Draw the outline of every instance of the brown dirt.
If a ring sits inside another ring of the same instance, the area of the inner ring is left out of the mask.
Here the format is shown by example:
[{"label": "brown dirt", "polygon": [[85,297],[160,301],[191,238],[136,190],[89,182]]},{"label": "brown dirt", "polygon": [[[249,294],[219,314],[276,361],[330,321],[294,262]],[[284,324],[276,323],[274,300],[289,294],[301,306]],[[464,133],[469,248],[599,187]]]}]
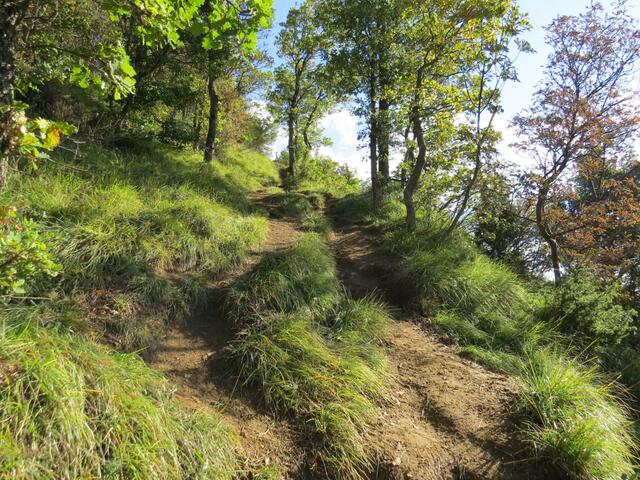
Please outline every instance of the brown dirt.
[{"label": "brown dirt", "polygon": [[[367,433],[367,439],[376,455],[378,468],[370,478],[383,480],[396,479],[520,479],[535,478],[517,462],[518,444],[509,412],[515,389],[514,382],[507,377],[490,372],[457,356],[453,348],[445,345],[419,325],[421,320],[396,308],[389,346],[389,351],[394,379],[380,418]],[[305,454],[299,427],[285,419],[276,418],[262,408],[260,402],[241,394],[220,353],[233,336],[233,331],[219,309],[226,290],[234,280],[249,273],[265,252],[286,248],[299,236],[294,219],[270,216],[268,238],[260,251],[253,252],[247,260],[233,271],[211,283],[212,303],[183,325],[169,332],[151,363],[177,384],[177,397],[192,407],[217,409],[238,432],[245,455],[252,465],[277,463],[292,478],[307,478],[304,468]],[[397,262],[383,251],[377,243],[375,233],[362,225],[338,225],[331,239],[342,280],[355,297],[377,291],[392,306],[398,299],[386,285]],[[251,199],[272,214],[277,208],[266,194],[257,194]]]},{"label": "brown dirt", "polygon": [[[512,379],[489,371],[456,355],[454,348],[443,344],[437,336],[424,327],[424,320],[397,307],[393,312],[396,320],[389,339],[389,352],[394,378],[390,396],[379,421],[368,433],[368,440],[377,452],[380,467],[376,479],[524,479],[537,477],[522,463],[517,461],[520,446],[510,412],[516,386]],[[392,306],[395,299],[405,296],[402,287],[386,288],[399,262],[379,247],[377,232],[367,226],[341,223],[339,219],[331,239],[342,280],[355,297],[377,292]]]},{"label": "brown dirt", "polygon": [[[191,407],[214,408],[222,414],[225,421],[234,427],[239,435],[241,445],[245,455],[253,466],[276,463],[286,471],[296,472],[301,470],[304,462],[304,451],[299,445],[299,435],[295,427],[284,419],[275,418],[262,408],[258,402],[239,394],[239,387],[229,372],[221,352],[233,336],[233,327],[226,322],[221,310],[222,301],[226,290],[234,280],[249,273],[259,261],[263,254],[288,247],[299,235],[293,220],[286,218],[269,218],[268,237],[259,251],[255,251],[238,267],[210,284],[212,300],[208,306],[194,316],[184,325],[170,329],[151,362],[151,366],[161,371],[178,386],[176,396]],[[265,194],[254,194],[251,199],[258,205],[271,210],[270,198]]]}]

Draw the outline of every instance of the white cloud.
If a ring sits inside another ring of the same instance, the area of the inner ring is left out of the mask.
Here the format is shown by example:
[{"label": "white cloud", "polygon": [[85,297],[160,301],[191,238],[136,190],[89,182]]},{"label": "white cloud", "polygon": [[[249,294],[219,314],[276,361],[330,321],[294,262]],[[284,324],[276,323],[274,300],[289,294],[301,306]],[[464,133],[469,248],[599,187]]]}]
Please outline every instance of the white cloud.
[{"label": "white cloud", "polygon": [[288,140],[287,130],[283,127],[279,127],[276,139],[271,147],[271,159],[275,160],[280,153],[287,148]]},{"label": "white cloud", "polygon": [[346,109],[341,109],[327,115],[321,119],[320,125],[326,135],[333,143],[328,146],[324,146],[319,149],[319,154],[329,157],[340,164],[348,166],[355,173],[358,178],[365,179],[369,178],[370,174],[370,168],[367,156],[367,151],[363,148],[359,148],[358,133],[358,118]]},{"label": "white cloud", "polygon": [[535,160],[511,144],[518,142],[523,140],[517,136],[514,128],[510,126],[508,122],[502,116],[497,116],[494,120],[493,127],[502,133],[502,139],[499,143],[497,148],[500,155],[510,164],[512,164],[519,168],[530,168],[535,166]]},{"label": "white cloud", "polygon": [[[331,145],[320,147],[319,154],[329,157],[340,164],[348,166],[360,179],[367,180],[370,176],[370,168],[367,148],[358,139],[358,118],[346,109],[341,109],[327,115],[320,120],[320,125],[325,135],[332,141]],[[533,159],[510,145],[519,140],[514,131],[505,118],[500,116],[495,118],[493,127],[502,132],[503,138],[498,147],[499,154],[509,163],[521,168],[531,168],[535,163]],[[287,134],[286,129],[281,127],[278,131],[278,135],[272,147],[272,158],[276,157],[279,153],[286,149],[287,143]],[[391,162],[391,170],[395,169],[403,157],[402,147],[400,150],[392,153]]]}]

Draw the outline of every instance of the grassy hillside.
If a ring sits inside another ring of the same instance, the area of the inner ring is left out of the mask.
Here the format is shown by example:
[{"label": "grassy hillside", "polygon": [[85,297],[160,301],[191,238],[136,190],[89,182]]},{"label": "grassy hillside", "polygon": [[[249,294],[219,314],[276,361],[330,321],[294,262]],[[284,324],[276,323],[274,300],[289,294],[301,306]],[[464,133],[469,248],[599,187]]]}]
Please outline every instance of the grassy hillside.
[{"label": "grassy hillside", "polygon": [[377,224],[384,232],[384,246],[400,257],[399,270],[391,280],[403,286],[412,285],[421,308],[435,326],[460,346],[460,353],[492,368],[516,375],[520,381],[519,410],[522,418],[523,432],[529,444],[531,455],[540,460],[543,466],[552,467],[567,477],[580,480],[626,478],[633,474],[636,461],[637,442],[632,432],[631,416],[619,386],[589,361],[571,358],[572,339],[564,336],[553,323],[545,321],[539,313],[545,310],[548,300],[544,294],[533,289],[505,266],[491,260],[482,254],[462,230],[448,237],[444,236],[437,218],[422,218],[417,231],[409,234],[404,225],[403,208],[399,201],[392,199],[376,215],[372,211],[368,193],[344,197],[335,206],[334,213],[348,218],[365,220]]},{"label": "grassy hillside", "polygon": [[20,479],[52,478],[203,479],[230,479],[236,474],[235,438],[214,411],[190,412],[172,398],[172,389],[161,376],[149,368],[135,355],[118,354],[71,335],[29,325],[14,324],[5,317],[0,337],[0,477]]},{"label": "grassy hillside", "polygon": [[17,205],[19,218],[31,219],[63,269],[55,279],[37,281],[21,298],[4,296],[0,307],[0,478],[43,478],[214,479],[237,478],[236,439],[214,411],[191,412],[173,398],[172,387],[134,354],[117,353],[95,342],[106,343],[122,351],[150,349],[158,342],[167,323],[179,321],[206,296],[206,279],[231,267],[264,241],[267,221],[247,201],[249,191],[275,183],[278,175],[270,160],[252,151],[228,151],[222,162],[203,166],[198,154],[173,150],[153,144],[137,144],[112,150],[82,148],[78,155],[58,155],[34,173],[15,175],[2,197],[2,203]]},{"label": "grassy hillside", "polygon": [[39,285],[29,294],[38,296],[53,289],[56,300],[45,308],[65,311],[65,317],[77,329],[94,331],[122,350],[152,349],[164,322],[178,319],[195,307],[205,294],[206,278],[224,271],[239,261],[264,240],[266,233],[266,221],[248,202],[246,193],[261,186],[275,183],[278,175],[271,161],[254,152],[236,150],[228,152],[223,161],[208,165],[202,164],[198,154],[173,150],[154,144],[139,143],[121,150],[82,149],[78,156],[66,155],[46,163],[35,174],[15,177],[1,201],[20,206],[19,214],[35,221],[37,229],[44,233],[56,260],[63,268],[54,285]]}]

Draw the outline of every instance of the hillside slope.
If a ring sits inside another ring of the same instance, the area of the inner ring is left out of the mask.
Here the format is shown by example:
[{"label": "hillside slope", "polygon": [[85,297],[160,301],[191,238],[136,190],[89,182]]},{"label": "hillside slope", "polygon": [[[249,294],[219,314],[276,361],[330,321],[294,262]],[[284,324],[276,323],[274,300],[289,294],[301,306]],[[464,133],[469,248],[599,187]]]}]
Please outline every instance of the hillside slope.
[{"label": "hillside slope", "polygon": [[[223,160],[204,166],[193,154],[145,143],[119,151],[86,151],[81,158],[60,158],[34,175],[18,177],[2,199],[20,206],[20,213],[45,237],[62,269],[57,279],[40,280],[25,297],[9,298],[0,308],[0,420],[0,475],[4,478],[90,478],[341,479],[463,479],[612,478],[631,469],[633,443],[626,412],[596,372],[556,353],[535,357],[525,348],[532,337],[529,318],[510,315],[522,304],[502,304],[506,294],[525,291],[512,273],[468,249],[463,256],[451,256],[459,245],[430,245],[428,235],[412,239],[408,256],[399,258],[387,247],[401,231],[383,231],[327,205],[322,192],[280,191],[274,165],[263,156],[247,150],[230,151]],[[478,340],[476,351],[499,358],[492,371],[461,357],[445,334],[459,333],[457,340]],[[438,309],[451,312],[457,323],[445,330]],[[418,289],[429,315],[420,315],[414,304]],[[426,285],[441,296],[438,300],[424,294]],[[586,437],[590,448],[577,448]],[[468,272],[469,264],[486,268]],[[510,377],[505,366],[518,367]]]},{"label": "hillside slope", "polygon": [[[391,327],[388,341],[393,377],[379,417],[365,434],[368,450],[376,462],[370,478],[452,479],[457,478],[538,478],[518,462],[521,445],[516,426],[511,417],[511,405],[516,387],[513,380],[485,369],[458,356],[454,349],[443,344],[438,338],[423,331],[415,320],[396,307],[395,322]],[[267,239],[261,250],[253,254],[242,266],[211,284],[216,300],[188,322],[185,328],[172,329],[161,345],[152,366],[162,371],[179,386],[178,396],[188,403],[221,406],[223,418],[237,429],[244,450],[253,465],[279,465],[287,478],[305,478],[304,457],[305,442],[301,426],[294,421],[270,413],[252,392],[243,391],[234,377],[230,377],[225,361],[224,348],[231,338],[233,329],[221,308],[227,287],[240,277],[249,275],[262,255],[287,248],[300,234],[295,216],[281,216],[282,205],[266,194],[251,196],[253,202],[271,211]],[[342,226],[329,236],[329,242],[337,258],[340,277],[355,298],[384,292],[384,282],[376,272],[393,266],[378,249],[373,238],[362,227]]]},{"label": "hillside slope", "polygon": [[384,252],[369,228],[338,218],[331,243],[337,258],[342,279],[355,296],[379,294],[394,306],[395,320],[389,339],[390,354],[395,380],[389,402],[374,430],[369,433],[371,444],[377,449],[385,468],[396,478],[437,479],[473,478],[484,479],[547,478],[535,474],[520,462],[522,446],[512,412],[517,385],[513,379],[487,370],[458,356],[455,349],[442,343],[442,339],[421,328],[422,318],[412,313],[398,301],[396,293],[388,289],[387,281],[392,271],[397,268],[397,261]]},{"label": "hillside slope", "polygon": [[174,399],[172,384],[138,357],[150,357],[168,325],[176,325],[205,301],[207,279],[238,264],[266,235],[266,222],[245,197],[252,190],[275,182],[278,174],[269,160],[252,151],[230,151],[224,163],[203,166],[198,155],[138,141],[112,150],[84,148],[75,155],[57,156],[34,173],[16,174],[0,199],[3,204],[16,205],[21,222],[44,238],[62,270],[56,279],[38,279],[23,296],[0,297],[0,478],[34,479],[38,478],[201,479],[230,479],[245,474],[236,452],[237,437],[215,409],[201,404],[194,409]]}]

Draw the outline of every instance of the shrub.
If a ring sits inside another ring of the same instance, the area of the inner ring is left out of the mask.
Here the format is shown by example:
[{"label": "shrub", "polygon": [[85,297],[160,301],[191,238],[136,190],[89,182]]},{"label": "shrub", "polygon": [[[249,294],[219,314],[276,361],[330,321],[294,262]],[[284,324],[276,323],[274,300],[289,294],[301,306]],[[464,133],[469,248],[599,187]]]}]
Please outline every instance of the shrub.
[{"label": "shrub", "polygon": [[46,244],[37,231],[33,222],[29,221],[21,221],[17,219],[17,210],[13,207],[0,207],[0,303],[9,300],[11,296],[26,294],[33,287],[32,283],[47,277],[54,277],[60,272],[60,266],[54,262]]},{"label": "shrub", "polygon": [[547,321],[555,322],[563,332],[569,334],[582,346],[590,345],[600,349],[619,343],[626,337],[635,330],[633,323],[637,313],[633,310],[624,308],[621,304],[621,291],[619,285],[601,286],[597,279],[584,270],[578,270],[564,278],[560,285],[554,289],[546,306],[542,313],[542,317]]},{"label": "shrub", "polygon": [[524,431],[537,458],[556,467],[570,478],[578,480],[611,480],[631,477],[634,471],[635,455],[635,442],[631,432],[631,424],[625,407],[617,398],[615,388],[595,368],[584,366],[553,351],[545,349],[532,353],[524,363],[521,373],[522,389],[519,402],[530,420]]}]

